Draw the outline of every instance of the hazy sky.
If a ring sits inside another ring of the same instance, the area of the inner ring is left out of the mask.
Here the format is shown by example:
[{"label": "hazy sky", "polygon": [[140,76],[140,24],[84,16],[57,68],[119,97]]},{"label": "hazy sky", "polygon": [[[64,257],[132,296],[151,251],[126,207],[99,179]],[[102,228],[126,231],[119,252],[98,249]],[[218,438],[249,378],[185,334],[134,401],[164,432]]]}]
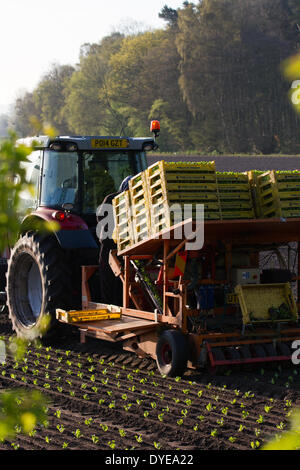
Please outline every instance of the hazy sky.
[{"label": "hazy sky", "polygon": [[8,106],[24,91],[32,91],[42,77],[51,67],[53,63],[74,65],[78,61],[80,46],[85,43],[99,42],[103,36],[110,34],[113,30],[130,22],[147,25],[153,28],[164,27],[165,22],[158,18],[158,14],[165,4],[175,9],[181,6],[184,0],[56,0],[0,0],[0,62],[1,66],[0,81],[0,113],[6,111]]}]

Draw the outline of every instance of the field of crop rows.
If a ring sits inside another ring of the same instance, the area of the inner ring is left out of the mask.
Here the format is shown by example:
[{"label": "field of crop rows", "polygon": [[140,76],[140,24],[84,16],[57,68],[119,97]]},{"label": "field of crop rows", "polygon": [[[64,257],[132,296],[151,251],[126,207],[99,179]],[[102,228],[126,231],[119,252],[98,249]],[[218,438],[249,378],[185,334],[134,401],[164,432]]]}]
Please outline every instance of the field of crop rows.
[{"label": "field of crop rows", "polygon": [[[16,363],[10,356],[0,367],[0,389],[39,390],[48,398],[47,422],[41,424],[29,435],[21,434],[19,428],[13,441],[0,442],[0,450],[59,450],[63,449],[78,450],[132,450],[220,450],[237,449],[244,450],[259,449],[267,441],[288,428],[292,409],[300,404],[300,368],[292,365],[286,368],[275,366],[260,367],[254,370],[232,369],[223,374],[212,375],[191,370],[182,378],[165,378],[159,375],[154,361],[142,359],[100,341],[89,339],[85,345],[80,345],[78,331],[68,330],[68,335],[61,335],[53,344],[40,346],[31,345],[23,359]],[[217,171],[260,169],[294,169],[299,166],[297,157],[269,158],[251,157],[201,157],[201,160],[216,160]],[[6,314],[0,314],[0,336],[7,341],[12,333]],[[188,160],[192,161],[200,158],[188,156]],[[154,163],[156,157],[151,157],[149,163]],[[164,159],[174,161],[174,157]]]},{"label": "field of crop rows", "polygon": [[[61,337],[51,346],[30,346],[24,358],[17,363],[9,356],[6,363],[0,366],[0,389],[39,389],[48,399],[48,421],[39,425],[31,435],[24,435],[18,432],[13,442],[0,442],[0,450],[18,449],[51,450],[69,449],[114,450],[134,449],[145,450],[194,450],[253,449],[261,447],[264,442],[288,427],[291,411],[299,400],[300,371],[295,366],[285,369],[277,366],[273,368],[259,368],[253,371],[232,370],[225,375],[211,375],[190,370],[183,378],[164,378],[157,373],[154,361],[142,359],[123,351],[113,349],[100,341],[89,340],[85,345],[80,345],[77,333]],[[11,333],[5,315],[1,315],[0,335],[7,339]]]}]

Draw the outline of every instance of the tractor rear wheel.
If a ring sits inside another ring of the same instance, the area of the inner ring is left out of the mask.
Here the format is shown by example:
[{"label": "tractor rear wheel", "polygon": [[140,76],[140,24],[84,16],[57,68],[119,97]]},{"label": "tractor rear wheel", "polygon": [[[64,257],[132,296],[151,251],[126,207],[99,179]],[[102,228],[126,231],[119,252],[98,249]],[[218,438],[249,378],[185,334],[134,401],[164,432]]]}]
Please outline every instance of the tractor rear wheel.
[{"label": "tractor rear wheel", "polygon": [[188,353],[188,347],[186,339],[182,332],[177,330],[165,330],[161,335],[158,340],[156,348],[156,360],[158,368],[161,374],[173,377],[182,376],[187,367]]},{"label": "tractor rear wheel", "polygon": [[37,233],[29,232],[19,239],[12,251],[8,265],[7,278],[7,304],[13,328],[19,337],[30,340],[43,336],[45,328],[45,319],[48,318],[47,335],[53,331],[53,327],[57,324],[55,314],[56,308],[70,308],[72,300],[71,289],[71,273],[65,254],[58,244],[54,236],[44,236]]}]

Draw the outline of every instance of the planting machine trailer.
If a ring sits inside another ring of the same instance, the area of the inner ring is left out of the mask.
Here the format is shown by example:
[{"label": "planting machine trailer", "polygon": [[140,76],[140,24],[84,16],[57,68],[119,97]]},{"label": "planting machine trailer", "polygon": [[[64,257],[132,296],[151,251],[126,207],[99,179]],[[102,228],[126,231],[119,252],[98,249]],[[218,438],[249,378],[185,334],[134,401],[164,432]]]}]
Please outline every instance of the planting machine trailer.
[{"label": "planting machine trailer", "polygon": [[[161,373],[172,376],[182,375],[187,368],[209,368],[212,372],[222,368],[275,362],[281,364],[291,361],[294,340],[300,340],[298,313],[300,298],[300,264],[299,260],[300,217],[245,218],[244,205],[240,216],[220,217],[213,199],[218,192],[205,176],[196,178],[196,167],[169,171],[168,189],[163,185],[163,163],[147,169],[145,151],[156,147],[155,139],[129,139],[94,137],[61,137],[47,141],[35,152],[32,168],[36,170],[37,190],[36,206],[22,222],[20,238],[9,254],[7,278],[7,304],[14,329],[20,337],[33,338],[38,332],[44,316],[50,312],[52,325],[63,323],[78,329],[81,343],[91,337],[122,344],[124,349],[154,358]],[[99,271],[95,211],[105,196],[116,191],[124,177],[133,175],[129,183],[129,190],[118,194],[113,200],[116,230],[116,248],[110,250],[107,262],[122,288],[122,302],[118,305],[104,303],[98,293]],[[163,225],[167,210],[166,201],[182,187],[181,202],[206,199],[210,193],[203,227],[193,216]],[[40,220],[57,220],[61,229],[51,234],[40,231]],[[194,247],[189,246],[204,229],[204,243]],[[155,120],[154,129],[158,134],[158,124]],[[213,174],[208,164],[206,174]],[[157,206],[158,194],[163,196]]]},{"label": "planting machine trailer", "polygon": [[299,284],[300,272],[294,273],[288,269],[274,268],[261,270],[259,264],[260,255],[274,253],[281,247],[289,243],[300,242],[300,220],[239,220],[205,221],[205,244],[202,249],[186,252],[184,247],[190,240],[173,236],[181,226],[196,233],[197,229],[192,219],[188,219],[132,246],[122,251],[111,251],[109,262],[114,273],[121,279],[123,286],[123,306],[104,305],[93,301],[89,287],[89,279],[98,268],[97,266],[82,266],[82,311],[67,312],[58,308],[57,319],[76,325],[79,329],[82,343],[89,336],[123,344],[123,348],[136,353],[142,357],[149,355],[155,359],[162,374],[173,376],[182,375],[187,367],[208,369],[213,372],[245,364],[252,365],[273,362],[283,364],[291,361],[293,341],[300,339],[300,332],[298,320],[298,310],[292,287]]}]

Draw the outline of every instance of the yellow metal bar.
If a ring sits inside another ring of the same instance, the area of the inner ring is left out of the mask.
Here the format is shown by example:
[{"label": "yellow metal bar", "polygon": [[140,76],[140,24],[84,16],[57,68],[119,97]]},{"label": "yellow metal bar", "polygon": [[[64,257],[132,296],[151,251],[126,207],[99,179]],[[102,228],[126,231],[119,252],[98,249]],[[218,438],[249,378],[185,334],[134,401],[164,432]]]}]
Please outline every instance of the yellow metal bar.
[{"label": "yellow metal bar", "polygon": [[111,312],[107,309],[91,310],[66,311],[61,309],[56,309],[56,318],[61,321],[67,323],[71,323],[89,321],[95,321],[111,319],[116,319],[121,317],[121,312]]}]

